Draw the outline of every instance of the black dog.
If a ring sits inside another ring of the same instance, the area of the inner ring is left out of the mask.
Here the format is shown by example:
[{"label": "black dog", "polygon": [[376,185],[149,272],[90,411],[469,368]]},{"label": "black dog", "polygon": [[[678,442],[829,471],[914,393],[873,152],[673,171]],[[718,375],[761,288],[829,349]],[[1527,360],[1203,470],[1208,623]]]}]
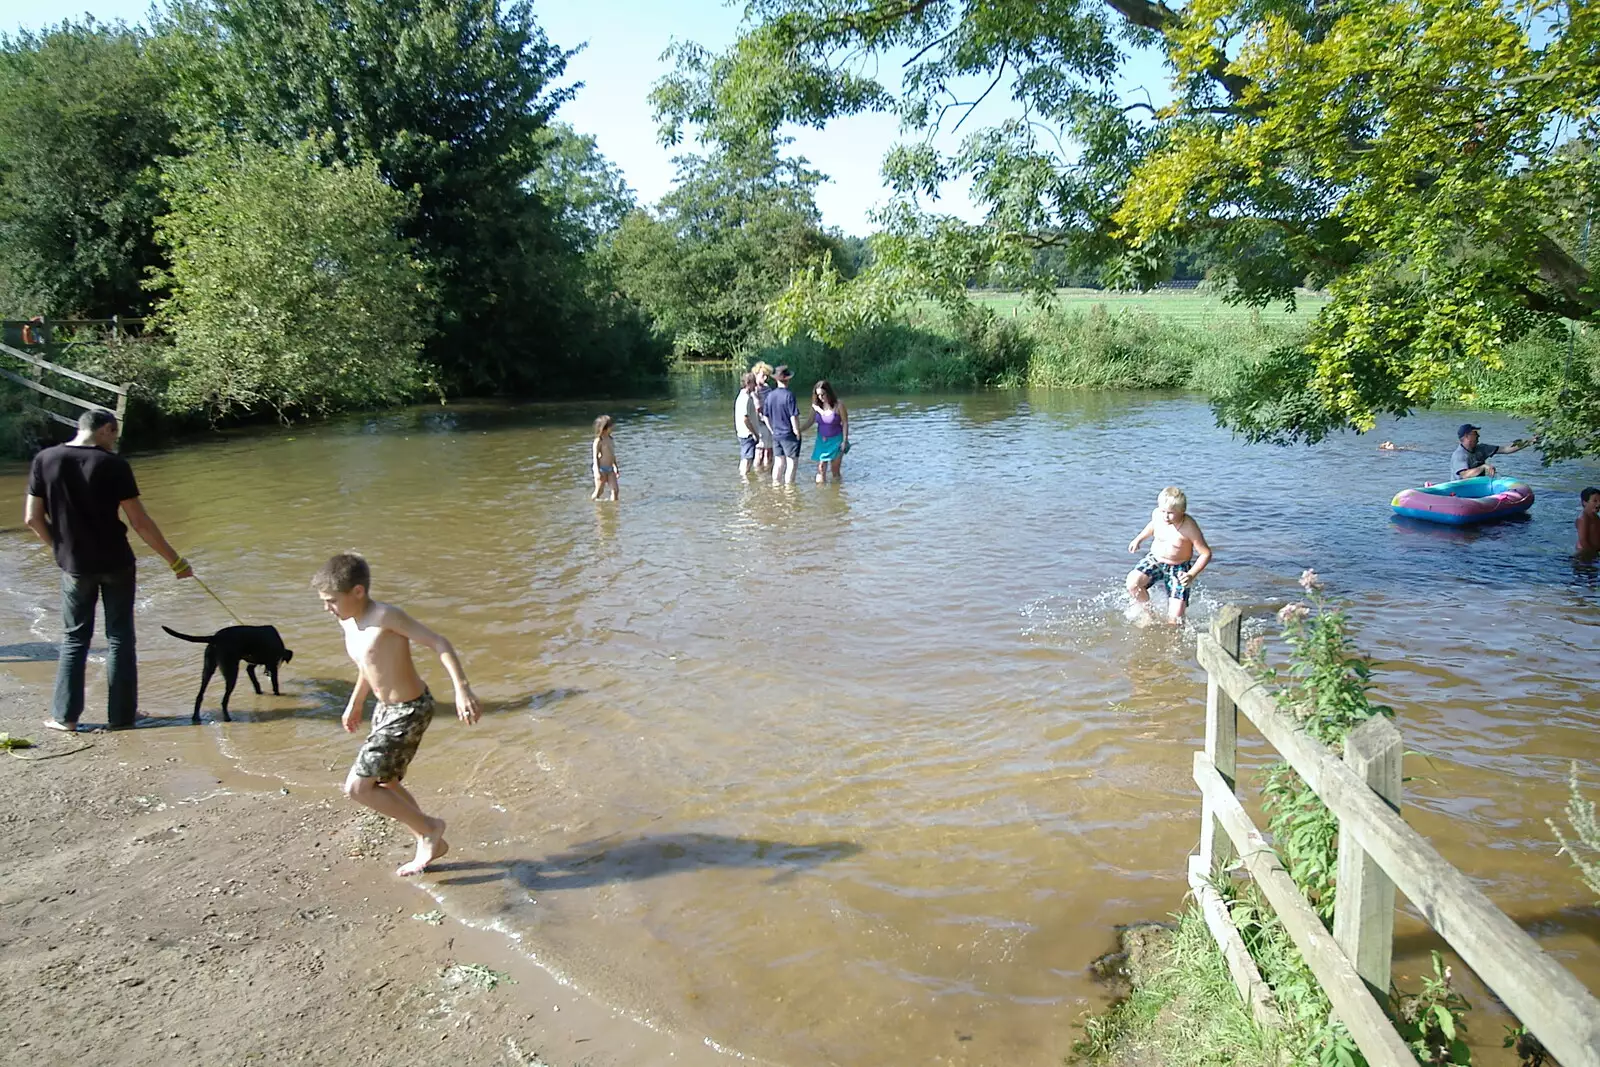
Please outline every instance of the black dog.
[{"label": "black dog", "polygon": [[289,663],[294,653],[285,647],[277,630],[271,626],[239,626],[227,627],[208,637],[200,637],[183,634],[163,626],[167,633],[180,639],[206,645],[202,682],[196,698],[192,722],[200,722],[200,710],[205,691],[214,671],[220,668],[225,682],[225,691],[222,698],[222,713],[225,721],[231,721],[228,711],[228,701],[236,685],[239,665],[242,661],[257,694],[262,694],[263,690],[255,672],[257,666],[263,667],[271,681],[274,695],[279,695],[278,670],[280,663]]}]

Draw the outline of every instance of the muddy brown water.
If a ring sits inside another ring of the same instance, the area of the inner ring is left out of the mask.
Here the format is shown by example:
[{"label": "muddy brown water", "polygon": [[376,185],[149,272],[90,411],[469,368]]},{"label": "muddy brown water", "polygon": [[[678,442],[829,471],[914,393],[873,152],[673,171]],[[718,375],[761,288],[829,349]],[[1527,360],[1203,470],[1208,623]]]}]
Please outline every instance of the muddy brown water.
[{"label": "muddy brown water", "polygon": [[[469,730],[441,711],[409,780],[426,807],[449,818],[454,852],[425,886],[449,912],[506,935],[553,973],[626,1013],[751,1060],[777,1064],[1057,1064],[1104,993],[1086,971],[1121,925],[1178,909],[1199,819],[1189,761],[1202,736],[1203,675],[1193,661],[1194,633],[1130,627],[1122,616],[1126,547],[1165,484],[1181,483],[1218,554],[1195,599],[1193,627],[1230,601],[1260,614],[1296,595],[1300,569],[1315,566],[1349,606],[1408,742],[1406,816],[1591,988],[1600,988],[1600,917],[1543,822],[1563,808],[1568,761],[1600,766],[1600,573],[1571,557],[1577,489],[1600,480],[1594,463],[1540,468],[1531,453],[1504,459],[1501,472],[1528,478],[1539,497],[1529,519],[1461,532],[1390,519],[1395,490],[1441,477],[1461,413],[1425,414],[1367,436],[1286,451],[1232,440],[1195,398],[1042,392],[850,398],[853,430],[844,486],[776,488],[737,477],[730,385],[712,377],[680,381],[671,397],[613,404],[624,498],[619,506],[589,502],[586,458],[594,406],[461,406],[240,435],[132,457],[148,507],[209,584],[247,621],[275,623],[296,653],[281,698],[236,692],[231,725],[219,722],[215,681],[202,727],[188,726],[200,654],[158,628],[206,632],[232,621],[193,583],[176,584],[148,553],[140,557],[141,708],[251,770],[301,787],[334,789],[358,744],[337,726],[354,675],[306,580],[327,554],[354,546],[371,558],[375,588],[455,640],[489,712]],[[2,666],[47,683],[59,634],[54,566],[19,525],[0,539]],[[1433,941],[1407,919],[1395,968],[1411,987]],[[1475,1017],[1475,1044],[1498,1047],[1499,1019]],[[1486,413],[1485,440],[1510,440],[1521,427]],[[103,708],[103,672],[91,666],[90,709]],[[9,470],[0,491],[21,503],[23,472]],[[423,673],[447,697],[444,671],[429,662]],[[1385,435],[1419,450],[1376,452]]]}]

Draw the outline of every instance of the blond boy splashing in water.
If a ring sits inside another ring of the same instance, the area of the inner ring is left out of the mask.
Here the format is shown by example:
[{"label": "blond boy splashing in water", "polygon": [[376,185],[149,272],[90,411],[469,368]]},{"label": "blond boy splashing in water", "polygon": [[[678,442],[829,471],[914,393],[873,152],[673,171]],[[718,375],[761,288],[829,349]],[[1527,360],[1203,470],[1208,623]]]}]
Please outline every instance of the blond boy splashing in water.
[{"label": "blond boy splashing in water", "polygon": [[1164,582],[1168,595],[1168,623],[1180,625],[1185,615],[1193,581],[1209,564],[1213,554],[1197,522],[1187,514],[1186,496],[1181,489],[1169,486],[1161,491],[1150,521],[1129,544],[1128,551],[1135,554],[1147,537],[1154,539],[1150,550],[1127,576],[1127,588],[1134,601],[1129,610],[1129,618],[1142,618],[1149,603],[1148,588],[1157,580]]},{"label": "blond boy splashing in water", "polygon": [[345,730],[353,733],[361,722],[367,694],[377,696],[372,728],[342,787],[348,797],[407,826],[416,837],[416,857],[396,870],[402,876],[418,874],[448,852],[444,820],[427,815],[401,782],[434,713],[434,697],[418,674],[411,655],[412,642],[435,650],[454,684],[457,716],[467,725],[477,722],[481,710],[451,643],[398,608],[369,598],[370,572],[365,559],[350,552],[332,557],[311,580],[327,611],[339,618],[347,652],[358,668],[357,683],[341,719]]}]

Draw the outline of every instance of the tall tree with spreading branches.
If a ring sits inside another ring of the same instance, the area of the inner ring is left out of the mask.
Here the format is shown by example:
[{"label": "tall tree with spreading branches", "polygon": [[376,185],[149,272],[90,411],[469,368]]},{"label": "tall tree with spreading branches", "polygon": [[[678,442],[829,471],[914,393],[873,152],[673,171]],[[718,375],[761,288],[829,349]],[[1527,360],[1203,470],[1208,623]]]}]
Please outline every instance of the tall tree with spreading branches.
[{"label": "tall tree with spreading branches", "polygon": [[[822,262],[800,278],[780,306],[782,326],[838,334],[912,293],[955,299],[970,278],[1003,263],[1011,276],[1026,272],[1043,246],[1131,286],[1162,280],[1176,249],[1204,244],[1232,298],[1254,305],[1290,300],[1303,281],[1330,288],[1332,297],[1303,342],[1248,367],[1214,400],[1220,421],[1256,440],[1313,440],[1442,398],[1470,399],[1474,381],[1498,367],[1502,344],[1530,332],[1600,325],[1600,290],[1585,261],[1583,235],[1600,190],[1600,5],[1586,0],[1197,0],[1179,8],[1150,0],[750,0],[740,37],[724,54],[676,45],[676,69],[653,94],[665,140],[677,141],[689,127],[722,144],[764,139],[787,123],[815,126],[861,111],[893,111],[907,136],[883,162],[897,198],[885,212],[874,265],[847,285]],[[1546,457],[1600,453],[1600,382],[1590,359],[1576,358],[1532,405]],[[928,198],[948,179],[966,177],[987,218],[974,225],[929,211]],[[953,151],[937,150],[933,134],[962,127],[978,102],[1004,92],[1012,98],[1006,121],[968,132]],[[1128,77],[1154,55],[1171,83],[1133,92]]]}]

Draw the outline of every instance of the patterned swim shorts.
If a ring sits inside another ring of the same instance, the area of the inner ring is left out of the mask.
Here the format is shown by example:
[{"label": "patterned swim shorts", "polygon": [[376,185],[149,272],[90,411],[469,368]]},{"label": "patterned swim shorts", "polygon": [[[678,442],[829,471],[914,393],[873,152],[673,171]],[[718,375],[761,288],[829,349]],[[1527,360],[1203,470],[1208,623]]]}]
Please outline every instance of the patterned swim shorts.
[{"label": "patterned swim shorts", "polygon": [[378,703],[374,709],[371,732],[358,753],[352,769],[357,776],[382,782],[401,781],[415,755],[434,714],[435,700],[426,688],[421,696],[413,700],[396,704]]},{"label": "patterned swim shorts", "polygon": [[1192,565],[1192,560],[1174,564],[1159,560],[1153,553],[1149,553],[1135,565],[1135,570],[1150,577],[1153,585],[1156,581],[1164,582],[1168,595],[1185,603],[1190,599],[1190,585],[1178,582],[1178,576],[1186,574]]}]

